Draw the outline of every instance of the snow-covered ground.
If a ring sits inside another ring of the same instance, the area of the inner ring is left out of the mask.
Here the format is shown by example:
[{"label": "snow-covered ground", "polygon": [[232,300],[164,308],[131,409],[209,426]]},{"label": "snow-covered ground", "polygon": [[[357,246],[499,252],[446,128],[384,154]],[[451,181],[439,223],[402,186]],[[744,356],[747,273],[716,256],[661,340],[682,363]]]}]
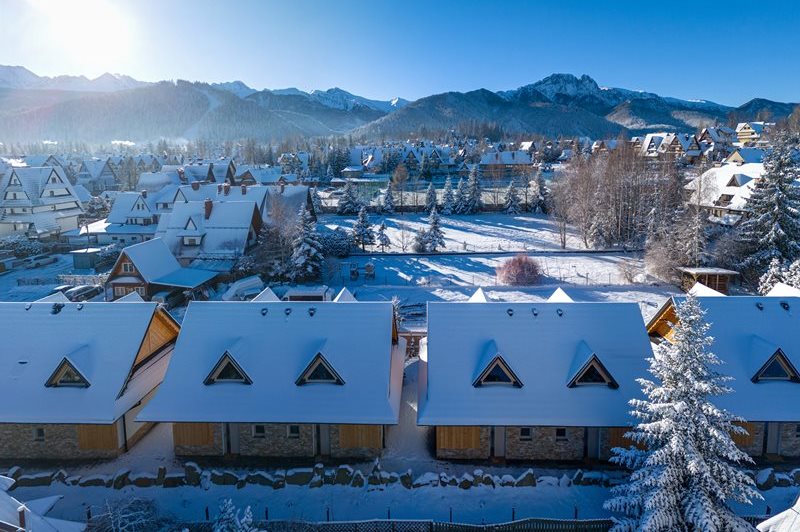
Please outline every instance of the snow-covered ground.
[{"label": "snow-covered ground", "polygon": [[[58,275],[73,273],[73,258],[68,254],[57,254],[55,263],[37,268],[29,269],[16,269],[0,274],[0,301],[32,301],[49,295],[54,287],[58,285]],[[41,280],[44,284],[18,285],[18,279],[30,280],[32,279]]]}]

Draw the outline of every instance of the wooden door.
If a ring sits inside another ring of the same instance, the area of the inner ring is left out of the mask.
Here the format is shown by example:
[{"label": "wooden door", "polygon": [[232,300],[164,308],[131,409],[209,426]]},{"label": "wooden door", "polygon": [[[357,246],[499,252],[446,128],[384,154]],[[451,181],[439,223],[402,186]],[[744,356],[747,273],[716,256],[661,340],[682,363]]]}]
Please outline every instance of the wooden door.
[{"label": "wooden door", "polygon": [[770,422],[766,424],[767,435],[766,440],[766,454],[779,454],[779,444],[780,428],[780,424],[776,422]]},{"label": "wooden door", "polygon": [[587,427],[586,430],[586,434],[585,438],[586,444],[586,457],[589,459],[599,459],[599,429],[596,427]]},{"label": "wooden door", "polygon": [[506,445],[505,436],[505,427],[496,426],[492,428],[492,440],[493,452],[492,456],[499,458],[505,458],[505,450]]},{"label": "wooden door", "polygon": [[325,456],[329,456],[331,452],[330,431],[330,425],[317,425],[317,431],[318,437],[319,447],[318,451],[320,455]]}]

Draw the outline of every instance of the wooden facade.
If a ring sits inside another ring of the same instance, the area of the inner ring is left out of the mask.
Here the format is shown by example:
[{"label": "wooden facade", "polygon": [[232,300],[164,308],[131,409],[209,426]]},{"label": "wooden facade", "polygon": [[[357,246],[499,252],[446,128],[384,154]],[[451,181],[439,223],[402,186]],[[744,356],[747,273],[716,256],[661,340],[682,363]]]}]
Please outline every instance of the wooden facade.
[{"label": "wooden facade", "polygon": [[383,433],[381,425],[339,425],[339,447],[342,449],[367,448],[373,448],[378,449],[383,448]]},{"label": "wooden facade", "polygon": [[158,309],[154,313],[134,362],[134,368],[138,367],[149,359],[167,345],[171,345],[176,341],[179,331],[179,325],[164,311]]},{"label": "wooden facade", "polygon": [[681,287],[684,291],[688,291],[698,282],[714,290],[723,294],[728,294],[730,282],[740,274],[735,271],[718,268],[677,268],[681,275]]},{"label": "wooden facade", "polygon": [[678,321],[673,300],[670,298],[661,308],[648,324],[647,329],[648,334],[652,341],[658,342],[664,339],[671,341],[674,331],[674,326]]},{"label": "wooden facade", "polygon": [[183,446],[192,447],[209,446],[214,443],[214,435],[212,423],[173,423],[173,442],[175,446]]},{"label": "wooden facade", "polygon": [[457,450],[476,449],[480,448],[481,444],[480,433],[481,435],[481,427],[477,426],[436,426],[436,445],[438,449],[450,449]]},{"label": "wooden facade", "polygon": [[117,424],[105,425],[92,425],[85,424],[77,426],[78,442],[79,449],[90,450],[116,450],[119,446],[119,437],[117,428]]}]

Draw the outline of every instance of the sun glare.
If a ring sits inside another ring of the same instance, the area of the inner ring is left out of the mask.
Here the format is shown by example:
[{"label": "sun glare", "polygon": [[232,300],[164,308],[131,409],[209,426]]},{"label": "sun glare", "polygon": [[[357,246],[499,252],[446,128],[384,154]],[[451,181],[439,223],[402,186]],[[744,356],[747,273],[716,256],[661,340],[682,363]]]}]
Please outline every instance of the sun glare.
[{"label": "sun glare", "polygon": [[63,57],[64,63],[74,68],[80,68],[83,73],[94,77],[105,72],[116,72],[120,70],[116,67],[130,55],[132,45],[131,30],[133,23],[117,5],[108,0],[27,0],[37,10],[46,30],[41,33],[42,37],[48,40],[49,47],[54,53]]}]

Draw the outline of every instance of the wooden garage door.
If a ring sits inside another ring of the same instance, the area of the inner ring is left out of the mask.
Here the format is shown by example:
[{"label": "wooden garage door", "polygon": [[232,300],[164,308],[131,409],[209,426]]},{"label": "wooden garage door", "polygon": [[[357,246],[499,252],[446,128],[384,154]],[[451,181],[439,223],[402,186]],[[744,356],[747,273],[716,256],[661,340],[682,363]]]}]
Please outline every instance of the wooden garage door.
[{"label": "wooden garage door", "polygon": [[116,425],[79,425],[77,431],[79,448],[87,450],[113,450],[118,448],[118,441]]},{"label": "wooden garage door", "polygon": [[374,448],[379,449],[383,447],[382,436],[382,427],[379,425],[339,425],[339,447],[343,449],[360,448]]},{"label": "wooden garage door", "polygon": [[214,443],[214,438],[212,425],[208,423],[173,423],[173,442],[175,446],[208,446]]},{"label": "wooden garage door", "polygon": [[478,426],[459,426],[455,427],[443,426],[436,426],[436,437],[437,447],[443,449],[475,449],[480,448],[480,434],[481,428]]}]

